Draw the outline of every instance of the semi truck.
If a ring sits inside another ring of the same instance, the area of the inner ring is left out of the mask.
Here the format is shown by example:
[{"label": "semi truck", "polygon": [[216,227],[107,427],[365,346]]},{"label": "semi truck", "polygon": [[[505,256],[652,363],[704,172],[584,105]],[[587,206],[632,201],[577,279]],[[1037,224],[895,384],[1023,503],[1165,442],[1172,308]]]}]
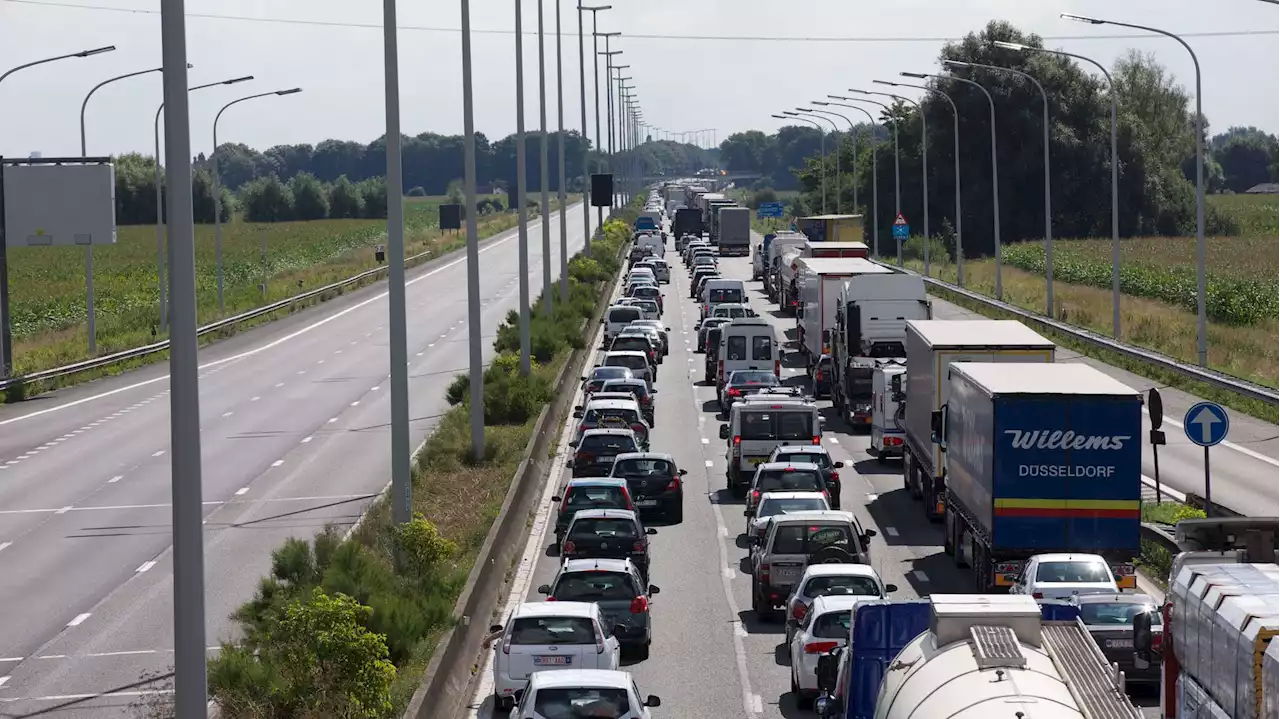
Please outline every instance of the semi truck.
[{"label": "semi truck", "polygon": [[906,391],[900,402],[898,424],[904,432],[904,485],[912,498],[923,499],[925,516],[931,521],[941,521],[944,513],[944,469],[941,450],[931,440],[931,417],[948,399],[947,366],[954,361],[1009,362],[1053,362],[1055,345],[1019,322],[1008,320],[980,320],[968,321],[912,320],[907,322],[906,341]]},{"label": "semi truck", "polygon": [[864,239],[862,215],[850,214],[839,215],[833,214],[798,218],[796,224],[799,231],[815,242],[829,242],[860,241]]},{"label": "semi truck", "polygon": [[717,199],[713,199],[706,203],[707,208],[703,218],[705,227],[712,246],[718,246],[719,238],[719,213],[721,209],[738,206],[736,202],[721,195]]},{"label": "semi truck", "polygon": [[829,344],[834,375],[831,392],[834,409],[854,428],[870,428],[873,411],[873,375],[878,364],[888,359],[905,358],[906,326],[909,320],[931,320],[932,314],[923,279],[917,275],[890,271],[881,273],[854,275],[844,285],[838,294]]},{"label": "semi truck", "polygon": [[1029,557],[1040,554],[1077,552],[1101,555],[1109,564],[1120,589],[1137,587],[1133,560],[1140,552],[1142,394],[1084,363],[952,362],[948,368],[949,398],[932,417],[934,439],[944,454],[945,497],[943,547],[959,567],[969,566],[978,593],[1014,585]]},{"label": "semi truck", "polygon": [[795,280],[799,304],[796,311],[798,332],[797,343],[805,358],[811,375],[821,356],[830,352],[831,332],[834,325],[839,296],[846,282],[858,275],[883,274],[895,274],[892,270],[864,259],[848,258],[800,258],[796,260]]},{"label": "semi truck", "polygon": [[701,211],[693,206],[676,210],[672,223],[672,233],[677,240],[688,234],[700,238],[703,231],[703,226],[701,220]]},{"label": "semi truck", "polygon": [[[782,247],[775,277],[776,291],[780,309],[785,313],[795,314],[798,303],[798,293],[797,278],[799,254],[799,248],[794,246]],[[780,238],[775,238],[774,242],[775,246]]]},{"label": "semi truck", "polygon": [[851,241],[829,242],[822,242],[810,240],[806,240],[801,251],[801,257],[816,257],[827,258],[834,257],[857,258],[869,258],[869,249],[865,243]]},{"label": "semi truck", "polygon": [[983,719],[1027,717],[1038,719],[1142,719],[1141,711],[1127,698],[1124,674],[1114,671],[1082,622],[1077,608],[1059,602],[1042,606],[1028,596],[936,594],[923,601],[872,601],[856,607],[847,646],[818,659],[819,697],[815,703],[816,714],[827,719]]},{"label": "semi truck", "polygon": [[714,243],[719,245],[719,255],[724,256],[746,256],[750,254],[751,238],[751,210],[742,206],[722,207],[718,213],[717,238]]},{"label": "semi truck", "polygon": [[784,254],[790,250],[794,258],[799,256],[799,246],[808,239],[801,233],[790,231],[785,231],[776,233],[768,248],[765,260],[765,274],[764,281],[767,293],[771,300],[781,303],[780,271],[783,266],[790,266],[792,258],[788,258],[784,263]]}]

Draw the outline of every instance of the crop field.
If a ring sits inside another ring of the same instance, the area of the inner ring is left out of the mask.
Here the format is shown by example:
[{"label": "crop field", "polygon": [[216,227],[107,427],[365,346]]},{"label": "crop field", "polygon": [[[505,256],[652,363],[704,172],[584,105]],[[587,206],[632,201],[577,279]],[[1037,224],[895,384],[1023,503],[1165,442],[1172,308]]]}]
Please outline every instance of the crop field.
[{"label": "crop field", "polygon": [[[237,217],[222,227],[225,316],[229,316],[343,279],[375,266],[374,245],[385,241],[385,219],[249,223]],[[84,249],[76,247],[9,248],[9,265],[16,374],[75,362],[88,356]],[[154,226],[119,226],[116,245],[94,247],[95,312],[99,355],[138,346],[163,338],[158,326],[157,235]],[[406,256],[429,250],[438,253],[452,250],[465,240],[463,234],[438,230],[438,206],[445,201],[442,197],[406,198]],[[196,268],[198,320],[202,324],[219,318],[214,226],[196,225]],[[482,238],[515,226],[514,212],[485,215],[479,220]],[[266,277],[266,294],[259,286]]]}]

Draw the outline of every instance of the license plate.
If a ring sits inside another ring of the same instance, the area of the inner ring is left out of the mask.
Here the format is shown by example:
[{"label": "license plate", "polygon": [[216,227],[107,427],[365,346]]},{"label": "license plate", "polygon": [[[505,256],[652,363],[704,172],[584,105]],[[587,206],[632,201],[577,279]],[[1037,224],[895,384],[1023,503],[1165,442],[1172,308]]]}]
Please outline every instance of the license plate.
[{"label": "license plate", "polygon": [[572,656],[550,655],[538,655],[534,657],[534,666],[567,666],[571,665]]},{"label": "license plate", "polygon": [[799,573],[798,568],[792,568],[774,567],[772,573],[773,578],[778,579],[795,579]]},{"label": "license plate", "polygon": [[1107,639],[1105,642],[1105,646],[1110,649],[1133,649],[1134,647],[1133,639]]},{"label": "license plate", "polygon": [[640,507],[652,507],[657,506],[658,502],[656,499],[638,499],[635,504]]},{"label": "license plate", "polygon": [[601,457],[596,459],[596,464],[612,464],[615,458],[611,457]]}]

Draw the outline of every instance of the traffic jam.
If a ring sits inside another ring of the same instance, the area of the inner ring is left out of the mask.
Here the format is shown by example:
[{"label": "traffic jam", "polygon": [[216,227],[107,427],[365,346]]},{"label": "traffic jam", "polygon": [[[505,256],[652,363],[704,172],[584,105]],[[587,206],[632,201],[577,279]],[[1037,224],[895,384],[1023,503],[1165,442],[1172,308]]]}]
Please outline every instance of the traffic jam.
[{"label": "traffic jam", "polygon": [[596,360],[585,371],[565,436],[563,474],[549,479],[545,527],[534,521],[530,574],[491,627],[474,714],[517,719],[875,715],[886,663],[921,635],[940,630],[945,595],[984,595],[1044,609],[1044,619],[1078,618],[1090,660],[1121,667],[1130,686],[1159,680],[1159,663],[1139,669],[1133,656],[1136,616],[1161,629],[1155,599],[1136,592],[1133,559],[1138,553],[1141,398],[1137,391],[1083,363],[1054,363],[1054,345],[1020,322],[937,316],[920,277],[870,261],[859,215],[801,217],[792,229],[751,238],[746,258],[720,252],[720,238],[740,233],[739,203],[693,179],[653,189],[636,223],[619,292],[602,314]]}]

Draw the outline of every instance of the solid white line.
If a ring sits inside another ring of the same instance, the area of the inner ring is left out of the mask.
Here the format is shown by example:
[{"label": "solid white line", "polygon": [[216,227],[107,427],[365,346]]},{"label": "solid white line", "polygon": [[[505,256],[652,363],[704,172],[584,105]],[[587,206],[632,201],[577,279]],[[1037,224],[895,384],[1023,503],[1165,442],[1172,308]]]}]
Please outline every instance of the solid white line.
[{"label": "solid white line", "polygon": [[108,480],[108,483],[115,483],[122,479],[124,477],[121,475],[117,475],[112,477],[112,478]]},{"label": "solid white line", "polygon": [[[266,351],[285,343],[363,307],[386,297],[388,292],[382,292],[377,295],[319,320],[292,333],[256,348],[231,356],[200,365],[198,369],[202,371],[211,367],[215,367]],[[48,408],[0,421],[0,426],[25,420],[38,416],[87,403],[169,379],[167,375],[136,383],[53,407]],[[407,287],[467,261],[465,256],[407,281]],[[482,253],[496,248],[514,239],[518,235],[514,233],[509,237],[491,242],[478,251]]]},{"label": "solid white line", "polygon": [[308,436],[301,440],[301,443],[307,443],[311,442],[313,438],[312,436]]},{"label": "solid white line", "polygon": [[281,460],[277,460],[273,462],[271,466],[273,467],[277,467],[281,466],[284,462],[282,459]]},{"label": "solid white line", "polygon": [[929,579],[925,572],[921,570],[914,570],[913,574],[919,582],[929,582]]},{"label": "solid white line", "polygon": [[24,661],[25,657],[0,657],[0,663],[12,663]]},{"label": "solid white line", "polygon": [[[1176,490],[1169,487],[1167,483],[1159,487],[1162,493],[1177,502],[1186,503],[1187,499],[1186,495]],[[1156,481],[1152,478],[1145,475],[1140,475],[1140,479],[1143,484],[1153,489],[1157,487]]]},{"label": "solid white line", "polygon": [[10,676],[6,675],[4,676],[0,676],[0,687],[4,687],[2,686],[9,681],[10,677]]},{"label": "solid white line", "polygon": [[90,693],[25,697],[0,698],[0,702],[10,702],[23,701],[34,702],[57,701],[67,701],[100,698],[123,697],[136,697],[166,695],[174,694],[174,690],[141,690],[137,691],[119,691],[100,693]]},{"label": "solid white line", "polygon": [[0,551],[2,551],[13,544],[10,540],[5,542],[0,542]]},{"label": "solid white line", "polygon": [[136,573],[143,573],[151,569],[156,565],[156,561],[146,561],[136,569]]},{"label": "solid white line", "polygon": [[55,511],[54,514],[59,515],[64,514],[69,511],[74,507],[69,505],[61,508]]},{"label": "solid white line", "polygon": [[69,622],[68,622],[67,626],[70,627],[78,626],[90,617],[92,613],[83,613],[78,615]]}]

